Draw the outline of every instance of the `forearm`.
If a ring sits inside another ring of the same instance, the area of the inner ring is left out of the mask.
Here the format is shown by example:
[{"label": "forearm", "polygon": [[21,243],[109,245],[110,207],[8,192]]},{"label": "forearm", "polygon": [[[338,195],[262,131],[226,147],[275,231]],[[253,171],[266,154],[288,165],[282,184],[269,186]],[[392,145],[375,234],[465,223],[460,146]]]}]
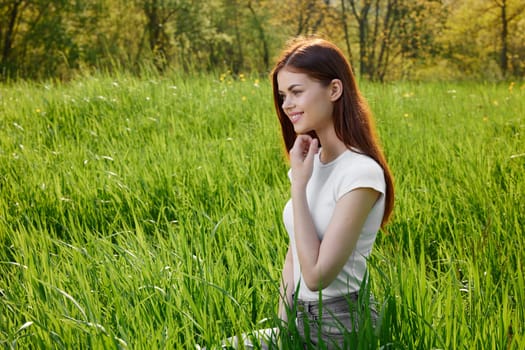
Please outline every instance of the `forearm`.
[{"label": "forearm", "polygon": [[279,310],[279,316],[283,321],[287,321],[287,315],[286,308],[291,307],[293,300],[294,283],[293,272],[293,260],[291,250],[289,247],[284,264],[282,273],[282,277],[280,287]]},{"label": "forearm", "polygon": [[366,219],[379,195],[375,190],[367,188],[361,188],[350,192],[339,199],[334,210],[330,223],[324,232],[322,242],[318,236],[306,198],[305,190],[292,187],[292,193],[295,239],[298,257],[304,282],[309,289],[313,291],[325,288],[336,278],[355,248]]},{"label": "forearm", "polygon": [[319,264],[319,255],[321,244],[311,215],[306,196],[306,190],[302,187],[296,187],[292,186],[292,196],[294,221],[295,241],[299,260],[301,267],[302,274],[309,289],[316,290],[323,287],[322,274]]}]

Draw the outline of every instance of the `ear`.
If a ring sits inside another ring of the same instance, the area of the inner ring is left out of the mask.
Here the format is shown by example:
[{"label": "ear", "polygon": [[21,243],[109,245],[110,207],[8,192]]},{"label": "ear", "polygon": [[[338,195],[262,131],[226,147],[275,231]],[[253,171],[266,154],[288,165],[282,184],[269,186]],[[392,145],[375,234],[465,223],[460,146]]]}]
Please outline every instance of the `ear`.
[{"label": "ear", "polygon": [[334,79],[329,83],[330,99],[333,103],[334,102],[340,98],[343,92],[343,85],[340,79]]}]

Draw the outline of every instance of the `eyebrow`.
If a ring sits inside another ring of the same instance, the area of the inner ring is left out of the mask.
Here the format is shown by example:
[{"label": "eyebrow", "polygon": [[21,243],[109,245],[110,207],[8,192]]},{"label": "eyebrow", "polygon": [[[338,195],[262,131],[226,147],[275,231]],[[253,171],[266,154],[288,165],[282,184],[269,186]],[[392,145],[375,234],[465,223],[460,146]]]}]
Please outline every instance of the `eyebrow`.
[{"label": "eyebrow", "polygon": [[[297,83],[293,84],[291,84],[288,88],[287,90],[290,91],[294,88],[298,86],[300,86],[303,84]],[[284,91],[280,90],[277,92],[281,93]]]}]

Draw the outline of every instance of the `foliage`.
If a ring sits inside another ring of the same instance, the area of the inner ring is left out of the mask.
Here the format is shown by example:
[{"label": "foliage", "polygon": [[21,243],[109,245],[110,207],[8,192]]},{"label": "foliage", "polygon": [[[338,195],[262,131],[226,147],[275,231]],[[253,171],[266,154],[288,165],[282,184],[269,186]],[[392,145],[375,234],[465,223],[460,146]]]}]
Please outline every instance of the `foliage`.
[{"label": "foliage", "polygon": [[[0,344],[6,348],[192,348],[197,343],[211,347],[227,337],[258,328],[271,327],[276,310],[280,272],[288,241],[280,218],[289,188],[277,121],[271,106],[269,82],[245,75],[193,76],[151,74],[143,78],[98,75],[61,83],[18,83],[0,86],[0,261]],[[363,83],[362,88],[374,111],[381,139],[396,179],[397,196],[394,220],[378,238],[370,263],[371,288],[380,306],[382,327],[367,340],[386,349],[521,348],[525,346],[524,216],[525,200],[524,84],[382,84]]]},{"label": "foliage", "polygon": [[[359,74],[371,80],[383,81],[388,77],[403,78],[410,78],[410,71],[414,68],[414,64],[436,54],[439,50],[435,47],[436,39],[444,22],[443,7],[439,2],[433,1],[371,0],[341,0],[341,8],[342,20],[346,21],[345,6],[349,8],[357,24],[357,34],[359,38]],[[395,67],[402,67],[396,70]],[[347,47],[351,46],[347,42]]]},{"label": "foliage", "polygon": [[469,75],[477,75],[490,79],[512,76],[525,76],[525,52],[523,46],[523,29],[525,25],[525,4],[518,0],[507,0],[503,1],[495,0],[466,0],[458,3],[452,3],[448,6],[451,14],[448,19],[447,29],[443,38],[439,40],[443,45],[447,47],[446,54],[450,62]]},{"label": "foliage", "polygon": [[284,2],[276,0],[133,0],[53,1],[5,0],[0,2],[0,78],[4,80],[21,78],[38,79],[53,77],[66,80],[93,70],[141,73],[153,69],[159,72],[178,71],[222,71],[267,73],[275,56],[286,40],[294,36],[317,34],[334,41],[345,49],[357,71],[364,78],[383,81],[396,79],[447,78],[485,78],[498,79],[524,76],[525,45],[521,34],[525,25],[525,6],[520,0],[465,0],[460,2],[444,0],[293,0]]}]

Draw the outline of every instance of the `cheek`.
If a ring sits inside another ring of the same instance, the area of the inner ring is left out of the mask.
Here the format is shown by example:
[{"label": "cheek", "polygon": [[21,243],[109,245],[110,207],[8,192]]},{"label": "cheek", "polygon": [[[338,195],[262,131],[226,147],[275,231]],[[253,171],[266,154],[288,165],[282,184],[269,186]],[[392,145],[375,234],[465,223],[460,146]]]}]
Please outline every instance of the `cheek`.
[{"label": "cheek", "polygon": [[323,118],[331,118],[333,114],[334,107],[332,103],[323,99],[324,100],[319,100],[316,104],[316,110],[318,115]]},{"label": "cheek", "polygon": [[318,108],[326,111],[334,109],[333,108],[333,103],[330,99],[324,92],[325,91],[319,91],[314,95],[312,96],[311,100],[314,104],[318,106]]}]

